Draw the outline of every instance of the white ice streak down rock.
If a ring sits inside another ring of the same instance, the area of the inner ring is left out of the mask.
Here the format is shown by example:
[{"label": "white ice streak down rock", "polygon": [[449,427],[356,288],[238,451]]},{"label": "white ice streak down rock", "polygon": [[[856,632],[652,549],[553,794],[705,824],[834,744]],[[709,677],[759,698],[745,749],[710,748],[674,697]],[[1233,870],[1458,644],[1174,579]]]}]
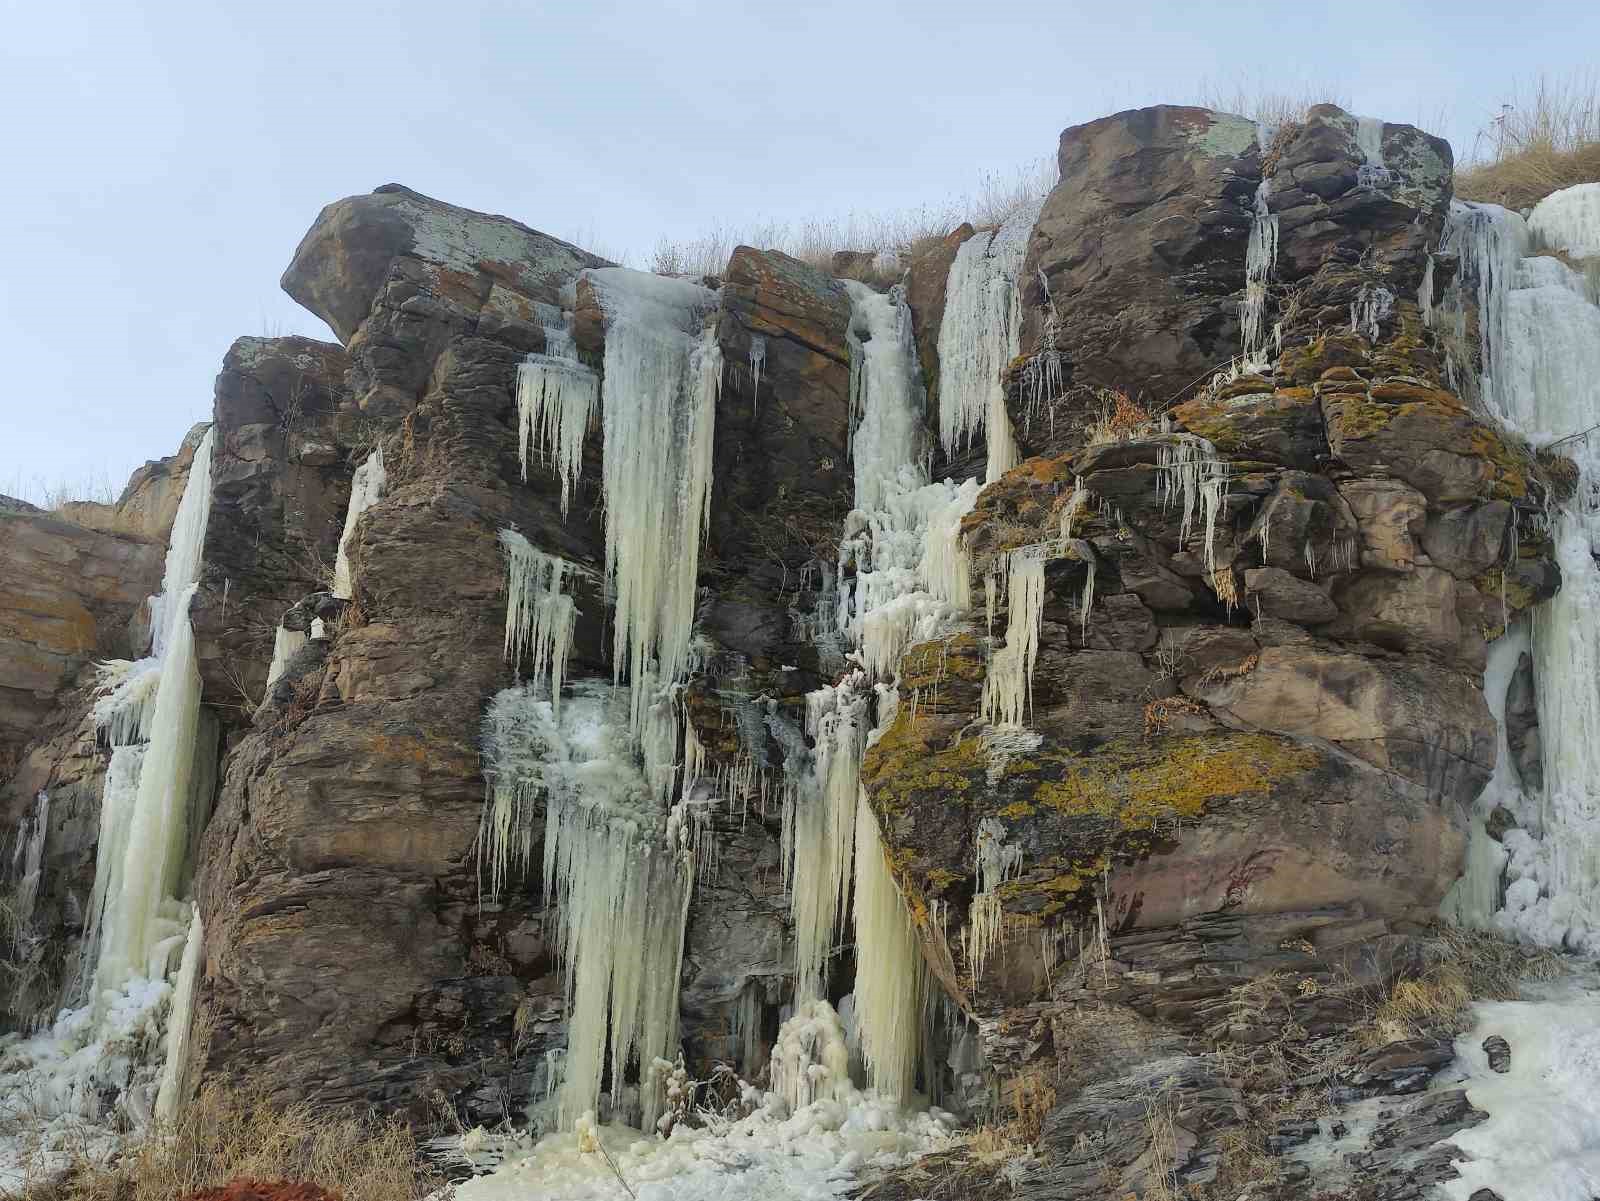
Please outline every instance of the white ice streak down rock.
[{"label": "white ice streak down rock", "polygon": [[373,450],[363,464],[355,471],[343,529],[338,547],[332,591],[334,596],[351,600],[354,595],[354,577],[351,557],[355,533],[360,517],[365,511],[382,498],[387,480],[381,445]]},{"label": "white ice streak down rock", "polygon": [[[1443,247],[1460,255],[1462,274],[1430,317],[1447,329],[1463,330],[1467,294],[1478,305],[1482,341],[1480,393],[1489,411],[1537,446],[1559,441],[1559,451],[1577,462],[1579,478],[1575,496],[1550,519],[1563,586],[1555,598],[1532,614],[1531,637],[1543,759],[1543,792],[1532,798],[1498,772],[1489,787],[1520,823],[1505,835],[1509,887],[1494,926],[1536,943],[1600,951],[1600,636],[1592,617],[1600,601],[1600,572],[1593,561],[1600,482],[1600,447],[1591,428],[1600,422],[1600,314],[1565,265],[1543,256],[1527,257],[1533,243],[1523,219],[1494,205],[1453,205]],[[1583,198],[1548,197],[1542,237],[1553,249],[1583,248],[1600,235],[1589,221],[1600,213]],[[1482,923],[1498,855],[1476,835],[1465,880],[1447,911],[1465,921]],[[1503,692],[1503,661],[1495,657],[1485,687]],[[1503,695],[1489,700],[1503,712]]]},{"label": "white ice streak down rock", "polygon": [[691,282],[616,267],[586,272],[604,313],[606,325],[602,411],[607,586],[614,599],[613,670],[618,681],[626,674],[630,689],[630,722],[635,735],[642,735],[655,688],[681,680],[689,662],[700,543],[708,522],[715,409],[721,385],[723,356],[705,316],[715,306],[716,293]]},{"label": "white ice streak down rock", "polygon": [[981,435],[985,437],[988,451],[985,480],[992,483],[1016,464],[1018,453],[1002,376],[1005,369],[1019,355],[1022,318],[1020,279],[1028,237],[1037,220],[1044,198],[1041,194],[1036,203],[1024,206],[997,229],[982,231],[967,239],[959,248],[947,275],[946,298],[939,335],[939,428],[941,445],[949,457]]},{"label": "white ice streak down rock", "polygon": [[[1271,191],[1269,179],[1264,175],[1255,194],[1252,222],[1247,244],[1245,293],[1241,306],[1243,369],[1247,371],[1264,371],[1268,368],[1267,353],[1268,340],[1265,319],[1268,282],[1278,254],[1279,217],[1270,211],[1269,202]],[[1263,152],[1270,143],[1270,136],[1264,132],[1257,134]]]}]

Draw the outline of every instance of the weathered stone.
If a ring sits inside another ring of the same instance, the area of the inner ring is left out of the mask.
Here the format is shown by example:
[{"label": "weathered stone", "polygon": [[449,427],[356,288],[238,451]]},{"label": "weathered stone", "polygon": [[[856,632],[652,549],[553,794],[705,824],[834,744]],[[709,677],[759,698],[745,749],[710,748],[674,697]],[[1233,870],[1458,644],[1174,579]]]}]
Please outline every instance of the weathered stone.
[{"label": "weathered stone", "polygon": [[1523,652],[1507,685],[1504,711],[1507,742],[1519,777],[1527,791],[1533,794],[1541,793],[1544,785],[1542,743],[1535,685],[1533,659],[1529,653]]},{"label": "weathered stone", "polygon": [[1343,480],[1338,489],[1354,515],[1360,533],[1362,566],[1389,571],[1410,571],[1417,556],[1417,538],[1422,532],[1427,510],[1426,501],[1420,493],[1402,482],[1378,478]]},{"label": "weathered stone", "polygon": [[1343,635],[1399,651],[1427,651],[1446,656],[1456,652],[1463,634],[1456,607],[1457,581],[1446,571],[1419,563],[1407,574],[1366,574],[1338,589],[1337,598],[1345,617],[1339,628]]},{"label": "weathered stone", "polygon": [[1505,540],[1513,519],[1512,506],[1505,501],[1496,500],[1447,510],[1429,520],[1421,536],[1422,546],[1434,564],[1463,579],[1474,578],[1502,562],[1505,557]]},{"label": "weathered stone", "polygon": [[1045,203],[1028,246],[1025,262],[1023,353],[1036,351],[1046,308],[1040,272],[1058,302],[1059,342],[1077,382],[1126,389],[1163,405],[1238,349],[1238,302],[1259,161],[1254,125],[1245,119],[1191,107],[1159,106],[1122,113],[1063,131],[1058,156],[1061,180]]},{"label": "weathered stone", "polygon": [[1325,590],[1275,567],[1247,569],[1244,574],[1247,602],[1257,615],[1282,618],[1304,625],[1317,624],[1328,621],[1338,615],[1339,610]]}]

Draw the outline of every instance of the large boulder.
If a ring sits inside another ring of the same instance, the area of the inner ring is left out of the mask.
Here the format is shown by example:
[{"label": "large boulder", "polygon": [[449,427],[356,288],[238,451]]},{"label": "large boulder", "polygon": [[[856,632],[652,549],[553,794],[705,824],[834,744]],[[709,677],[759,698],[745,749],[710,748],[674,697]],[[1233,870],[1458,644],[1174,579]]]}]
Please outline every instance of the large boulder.
[{"label": "large boulder", "polygon": [[1048,309],[1041,276],[1055,302],[1057,347],[1070,361],[1076,383],[1126,390],[1161,405],[1238,351],[1238,300],[1244,285],[1245,254],[1261,160],[1255,125],[1247,119],[1194,107],[1164,105],[1128,111],[1064,130],[1059,150],[1060,181],[1046,200],[1028,244],[1023,275],[1026,312],[1022,341],[1023,353],[1037,351]]}]

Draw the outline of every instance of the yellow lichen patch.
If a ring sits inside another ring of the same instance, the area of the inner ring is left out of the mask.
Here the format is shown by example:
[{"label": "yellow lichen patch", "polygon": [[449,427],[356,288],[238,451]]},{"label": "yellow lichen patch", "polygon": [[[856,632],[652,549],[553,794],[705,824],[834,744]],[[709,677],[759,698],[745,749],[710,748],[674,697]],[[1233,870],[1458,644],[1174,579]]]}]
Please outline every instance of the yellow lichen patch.
[{"label": "yellow lichen patch", "polygon": [[1486,425],[1476,424],[1470,435],[1470,443],[1473,453],[1493,465],[1496,472],[1491,494],[1497,499],[1512,500],[1525,499],[1528,493],[1527,472],[1531,462],[1525,451],[1520,454],[1498,433]]},{"label": "yellow lichen patch", "polygon": [[924,719],[913,719],[908,707],[902,706],[890,727],[867,754],[863,766],[863,777],[868,783],[874,807],[880,814],[902,812],[920,795],[934,794],[961,804],[984,774],[986,757],[980,740],[974,736],[963,737],[952,745],[941,747],[931,744],[932,723]]},{"label": "yellow lichen patch", "polygon": [[1370,393],[1374,401],[1393,403],[1421,403],[1441,406],[1450,409],[1460,409],[1464,407],[1459,398],[1450,391],[1405,381],[1390,379],[1372,385]]},{"label": "yellow lichen patch", "polygon": [[1246,374],[1220,387],[1215,394],[1218,400],[1226,400],[1236,397],[1266,393],[1272,393],[1274,386],[1270,380],[1260,374]]},{"label": "yellow lichen patch", "polygon": [[1330,421],[1330,431],[1342,439],[1360,439],[1369,437],[1387,428],[1394,415],[1394,410],[1371,402],[1365,394],[1341,394],[1324,398]]},{"label": "yellow lichen patch", "polygon": [[1315,751],[1266,734],[1240,734],[1173,737],[1156,742],[1153,751],[1111,743],[1067,765],[1062,779],[1040,782],[1035,792],[1039,801],[1062,812],[1113,818],[1125,829],[1148,829],[1161,819],[1199,816],[1213,802],[1245,794],[1262,794],[1282,778],[1313,768],[1319,759]]}]

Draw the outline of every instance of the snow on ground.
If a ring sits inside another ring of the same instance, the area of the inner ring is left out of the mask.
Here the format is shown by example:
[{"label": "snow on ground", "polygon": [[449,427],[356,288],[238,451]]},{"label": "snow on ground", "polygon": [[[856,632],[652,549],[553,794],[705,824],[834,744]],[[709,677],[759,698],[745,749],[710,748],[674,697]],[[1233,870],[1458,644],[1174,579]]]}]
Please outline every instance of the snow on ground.
[{"label": "snow on ground", "polygon": [[826,1201],[844,1196],[861,1168],[894,1166],[946,1145],[955,1120],[937,1110],[905,1110],[870,1093],[855,1092],[847,1101],[819,1100],[786,1117],[783,1106],[768,1094],[766,1105],[736,1122],[716,1121],[698,1130],[679,1125],[668,1139],[648,1138],[626,1126],[604,1126],[597,1132],[605,1153],[581,1148],[595,1145],[589,1130],[546,1137],[519,1157],[513,1151],[495,1172],[455,1187],[455,1201],[618,1201],[629,1196],[618,1180],[619,1174],[639,1201]]},{"label": "snow on ground", "polygon": [[[1449,1198],[1466,1201],[1479,1189],[1490,1188],[1506,1201],[1588,1201],[1600,1195],[1600,994],[1569,980],[1548,986],[1529,986],[1526,1000],[1479,1003],[1474,1027],[1456,1041],[1457,1063],[1440,1083],[1455,1087],[1464,1082],[1470,1103],[1491,1115],[1487,1121],[1452,1138],[1465,1155],[1456,1165],[1461,1177],[1442,1186]],[[1493,1034],[1504,1038],[1511,1047],[1510,1070],[1502,1075],[1491,1070],[1482,1043]]]}]

